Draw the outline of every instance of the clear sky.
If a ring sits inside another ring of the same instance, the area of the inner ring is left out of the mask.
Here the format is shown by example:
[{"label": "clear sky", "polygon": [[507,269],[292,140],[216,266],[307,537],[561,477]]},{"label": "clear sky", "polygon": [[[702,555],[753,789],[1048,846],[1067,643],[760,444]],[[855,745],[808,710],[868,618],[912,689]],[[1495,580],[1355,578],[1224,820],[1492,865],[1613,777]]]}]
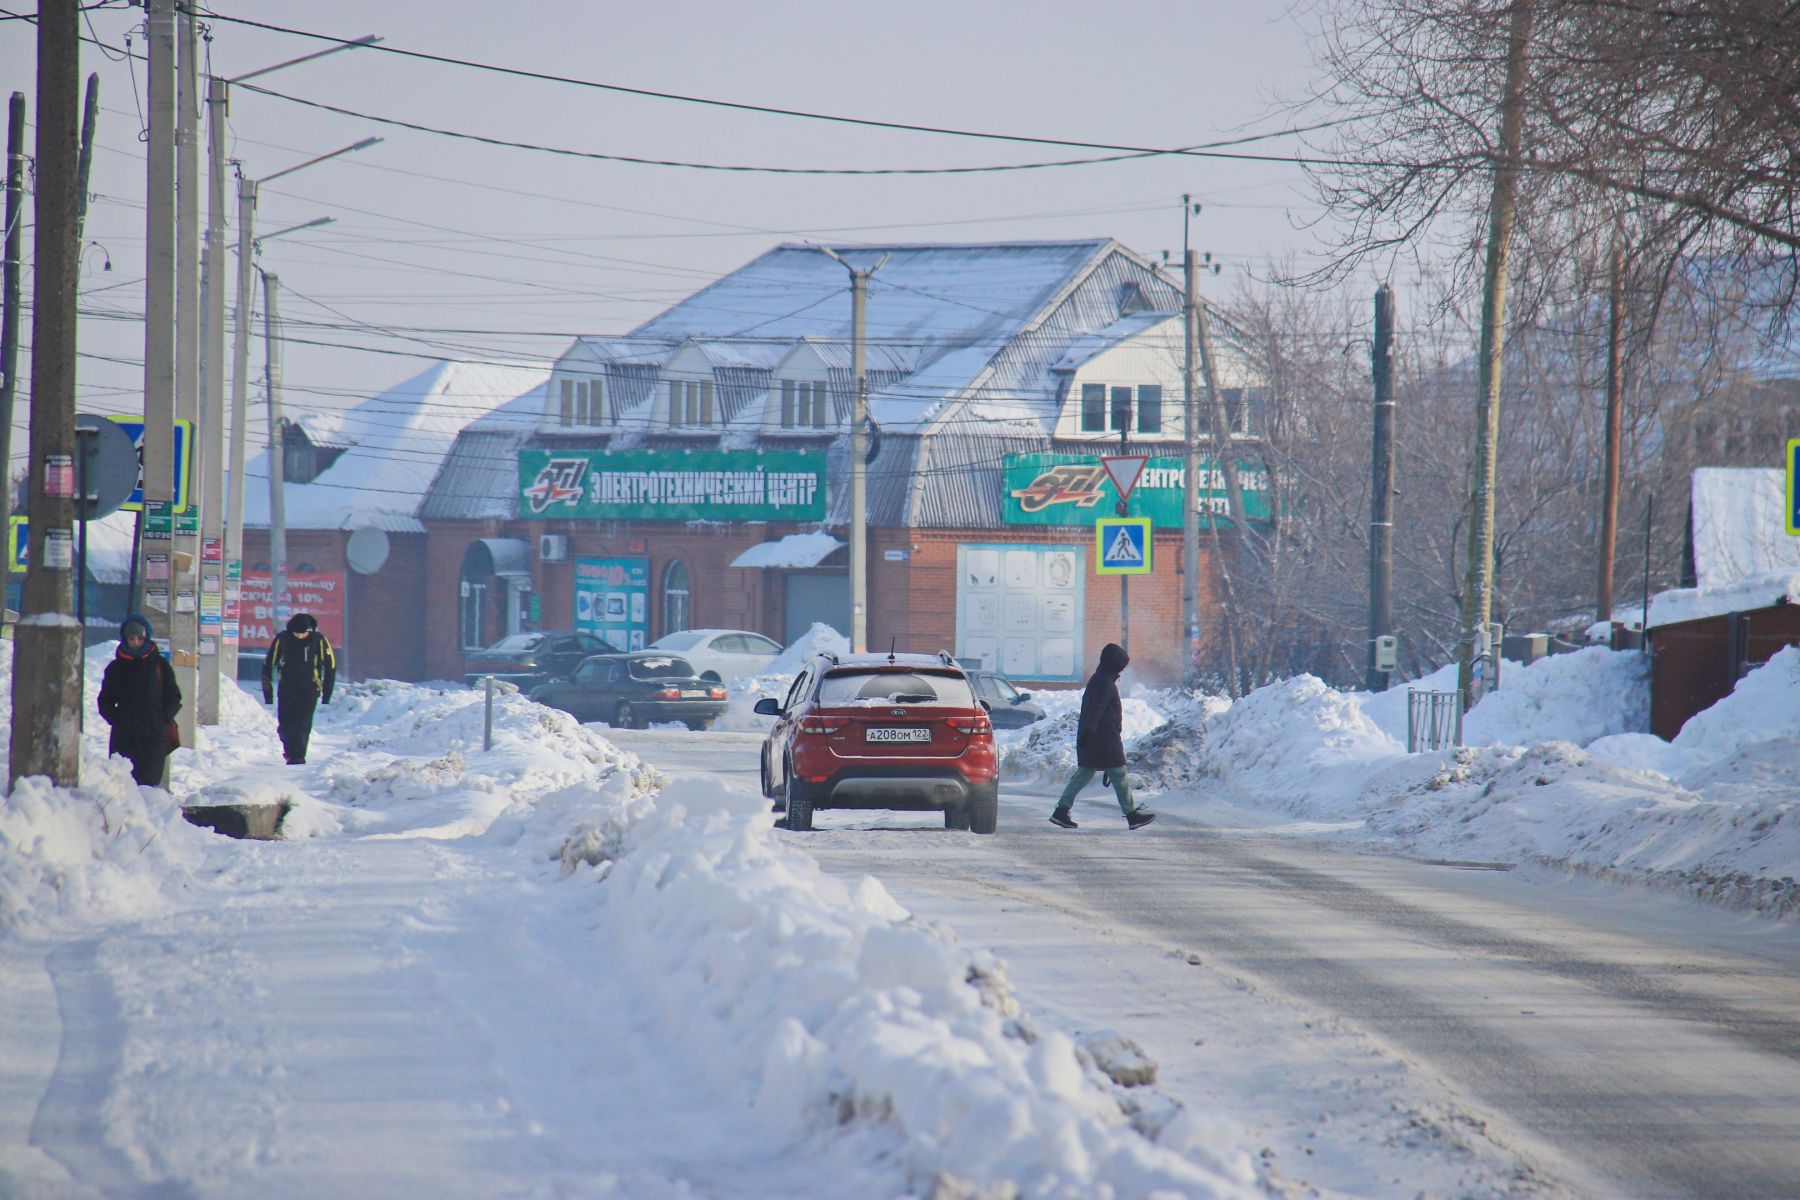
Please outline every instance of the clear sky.
[{"label": "clear sky", "polygon": [[[780,241],[875,242],[1114,237],[1148,256],[1181,248],[1183,191],[1205,203],[1191,239],[1226,267],[1205,289],[1223,295],[1234,272],[1313,248],[1303,224],[1315,211],[1292,165],[1169,156],[1052,169],[923,176],[780,174],[645,165],[499,147],[382,124],[376,117],[567,150],[705,164],[824,169],[983,166],[1104,157],[1094,149],[901,132],[640,96],[419,60],[387,51],[411,51],[637,89],[882,121],[1138,147],[1184,147],[1279,130],[1291,123],[1273,99],[1303,89],[1311,68],[1306,36],[1283,4],[1240,0],[1122,0],[1111,5],[933,0],[883,4],[513,1],[507,4],[236,1],[212,6],[204,52],[213,73],[233,78],[330,44],[228,18],[341,37],[381,36],[387,49],[351,50],[254,80],[255,85],[360,115],[345,115],[235,88],[228,153],[255,179],[373,135],[383,143],[280,179],[266,188],[256,227],[267,233],[326,216],[335,223],[267,241],[258,262],[280,277],[288,337],[284,398],[293,412],[369,396],[444,356],[504,361],[554,358],[575,334],[622,332]],[[144,52],[143,10],[116,3],[90,11],[82,69],[101,74],[101,105],[82,286],[81,375],[83,411],[137,411],[141,392],[144,220],[144,67],[119,51]],[[34,24],[0,18],[0,83],[34,101]],[[1295,138],[1271,138],[1239,149],[1276,155],[1297,151]],[[35,12],[35,0],[0,0],[0,15]]]}]

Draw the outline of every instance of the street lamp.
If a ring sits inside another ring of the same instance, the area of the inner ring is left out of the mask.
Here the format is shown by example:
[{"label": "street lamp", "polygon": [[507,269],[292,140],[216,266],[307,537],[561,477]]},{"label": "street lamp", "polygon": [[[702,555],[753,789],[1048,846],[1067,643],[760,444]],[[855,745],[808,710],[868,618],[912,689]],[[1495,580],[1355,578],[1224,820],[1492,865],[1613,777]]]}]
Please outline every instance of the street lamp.
[{"label": "street lamp", "polygon": [[[240,179],[239,196],[240,241],[233,357],[234,371],[231,431],[230,489],[222,522],[218,498],[225,489],[225,448],[220,439],[224,426],[224,249],[225,227],[225,120],[230,85],[344,50],[372,45],[382,40],[373,34],[230,78],[209,77],[207,85],[209,188],[205,280],[207,338],[202,395],[205,416],[201,455],[201,538],[222,547],[220,563],[202,562],[203,571],[216,570],[228,576],[233,563],[241,570],[241,545],[243,438],[246,405],[247,332],[250,283],[248,268],[253,241],[248,235],[255,205],[255,182]],[[224,638],[223,611],[215,655],[202,656],[195,716],[204,725],[218,722],[220,676],[236,678],[237,638]],[[379,139],[368,139],[337,153],[363,148]],[[228,593],[229,579],[219,580],[221,601]],[[323,159],[314,159],[287,170],[284,174]]]}]

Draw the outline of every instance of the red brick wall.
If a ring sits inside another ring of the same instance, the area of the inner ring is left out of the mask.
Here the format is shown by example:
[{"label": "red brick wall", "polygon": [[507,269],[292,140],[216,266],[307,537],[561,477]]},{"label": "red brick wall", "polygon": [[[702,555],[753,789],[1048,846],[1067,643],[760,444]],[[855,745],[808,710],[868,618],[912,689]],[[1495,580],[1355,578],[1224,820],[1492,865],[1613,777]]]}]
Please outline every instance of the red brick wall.
[{"label": "red brick wall", "polygon": [[[374,575],[363,576],[349,569],[346,558],[347,532],[327,530],[293,530],[287,536],[289,566],[343,574],[346,579],[345,611],[346,631],[341,648],[341,678],[348,680],[376,678],[425,679],[427,640],[447,636],[454,640],[456,610],[453,604],[446,613],[429,605],[424,569],[427,537],[423,534],[389,534],[389,558]],[[247,567],[265,567],[269,560],[267,529],[249,528],[244,532],[243,559]]]}]

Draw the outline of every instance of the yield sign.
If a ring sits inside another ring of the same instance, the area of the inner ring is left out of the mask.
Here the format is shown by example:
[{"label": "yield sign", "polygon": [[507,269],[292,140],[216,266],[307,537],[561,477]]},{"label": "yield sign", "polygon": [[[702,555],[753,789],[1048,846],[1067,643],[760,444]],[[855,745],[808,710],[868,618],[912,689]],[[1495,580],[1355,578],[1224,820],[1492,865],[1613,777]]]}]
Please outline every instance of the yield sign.
[{"label": "yield sign", "polygon": [[1138,481],[1149,459],[1148,455],[1102,457],[1102,462],[1118,493],[1120,500],[1128,500]]}]

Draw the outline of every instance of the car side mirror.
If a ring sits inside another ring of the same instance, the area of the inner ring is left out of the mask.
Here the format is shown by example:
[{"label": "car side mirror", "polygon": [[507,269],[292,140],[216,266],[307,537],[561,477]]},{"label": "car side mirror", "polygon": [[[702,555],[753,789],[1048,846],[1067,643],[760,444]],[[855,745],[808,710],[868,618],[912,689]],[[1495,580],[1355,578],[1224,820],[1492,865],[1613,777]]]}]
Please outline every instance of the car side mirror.
[{"label": "car side mirror", "polygon": [[757,701],[752,711],[758,715],[771,716],[781,716],[780,702],[772,697],[766,697]]},{"label": "car side mirror", "polygon": [[1015,704],[1023,703],[1031,700],[1032,694],[1027,691],[1018,692],[1013,702]]}]

